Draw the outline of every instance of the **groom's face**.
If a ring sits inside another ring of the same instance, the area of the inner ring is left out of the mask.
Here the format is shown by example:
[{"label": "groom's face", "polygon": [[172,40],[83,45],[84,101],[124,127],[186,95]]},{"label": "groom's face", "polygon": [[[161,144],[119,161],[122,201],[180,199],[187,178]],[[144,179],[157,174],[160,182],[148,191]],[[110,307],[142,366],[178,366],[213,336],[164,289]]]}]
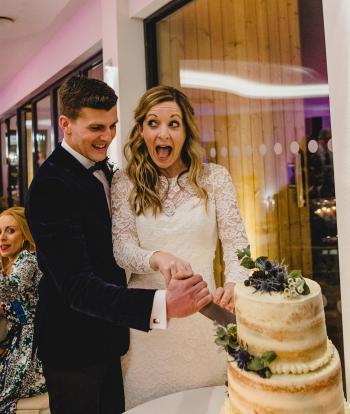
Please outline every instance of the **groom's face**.
[{"label": "groom's face", "polygon": [[60,125],[64,132],[64,137],[67,143],[76,151],[85,157],[95,162],[105,159],[107,155],[107,150],[116,133],[116,126],[118,119],[116,105],[109,110],[89,108],[85,107],[81,109],[77,118],[73,120],[63,115],[60,116],[59,121]]}]

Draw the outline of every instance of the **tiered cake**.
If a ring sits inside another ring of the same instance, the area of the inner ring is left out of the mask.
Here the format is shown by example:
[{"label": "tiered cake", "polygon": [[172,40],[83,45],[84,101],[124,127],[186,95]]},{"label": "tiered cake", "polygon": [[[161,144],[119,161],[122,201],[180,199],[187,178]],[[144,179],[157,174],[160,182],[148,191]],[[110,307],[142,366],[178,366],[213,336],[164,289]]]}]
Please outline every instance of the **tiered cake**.
[{"label": "tiered cake", "polygon": [[[307,287],[307,293],[291,295],[286,295],[286,291],[259,290],[248,282],[237,285],[235,291],[235,311],[237,315],[237,327],[236,327],[238,350],[230,352],[228,367],[228,397],[221,414],[348,414],[350,411],[344,401],[339,354],[327,337],[323,304],[320,286],[314,281],[300,277]],[[269,375],[260,375],[266,371],[254,372],[248,368],[247,361],[270,352],[275,355],[273,360],[266,364]],[[248,360],[244,353],[250,355]]]}]

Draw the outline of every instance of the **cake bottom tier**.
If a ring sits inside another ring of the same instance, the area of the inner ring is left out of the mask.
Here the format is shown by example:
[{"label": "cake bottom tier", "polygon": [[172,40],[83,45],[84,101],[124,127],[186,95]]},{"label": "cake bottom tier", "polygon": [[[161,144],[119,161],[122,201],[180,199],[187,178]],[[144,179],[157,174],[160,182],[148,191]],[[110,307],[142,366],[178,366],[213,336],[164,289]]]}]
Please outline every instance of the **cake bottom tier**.
[{"label": "cake bottom tier", "polygon": [[333,357],[327,365],[313,372],[305,374],[290,374],[274,375],[268,379],[261,378],[256,374],[239,369],[234,361],[228,363],[228,386],[229,398],[226,402],[221,414],[350,414],[350,410],[344,402],[341,374],[340,359],[337,351],[335,351]]},{"label": "cake bottom tier", "polygon": [[[229,398],[226,398],[224,403],[220,411],[220,414],[235,414],[239,412],[234,410],[231,406]],[[348,404],[345,400],[344,405],[344,414],[350,414],[350,409]]]}]

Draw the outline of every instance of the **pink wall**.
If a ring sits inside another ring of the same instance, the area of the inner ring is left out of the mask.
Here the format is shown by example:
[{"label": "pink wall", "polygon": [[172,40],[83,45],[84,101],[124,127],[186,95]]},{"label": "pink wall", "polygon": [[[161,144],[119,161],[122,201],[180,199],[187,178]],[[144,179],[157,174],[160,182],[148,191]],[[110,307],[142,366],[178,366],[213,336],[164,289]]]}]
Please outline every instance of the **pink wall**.
[{"label": "pink wall", "polygon": [[52,38],[48,39],[45,45],[23,68],[19,73],[15,73],[12,79],[5,88],[0,91],[0,116],[26,97],[49,80],[56,76],[61,71],[77,59],[86,59],[102,48],[101,8],[99,0],[88,0],[60,29]]}]

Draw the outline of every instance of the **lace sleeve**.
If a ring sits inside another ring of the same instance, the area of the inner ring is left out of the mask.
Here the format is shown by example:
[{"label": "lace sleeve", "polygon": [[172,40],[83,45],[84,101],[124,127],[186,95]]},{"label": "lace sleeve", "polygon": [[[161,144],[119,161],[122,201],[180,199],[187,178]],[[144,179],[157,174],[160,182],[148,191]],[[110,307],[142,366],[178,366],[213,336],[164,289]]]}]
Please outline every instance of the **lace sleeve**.
[{"label": "lace sleeve", "polygon": [[236,250],[246,247],[248,244],[247,236],[237,203],[236,196],[236,192],[231,177],[228,172],[222,165],[211,164],[211,171],[216,209],[216,214],[218,226],[218,232],[223,248],[223,254],[225,265],[225,276],[227,282],[238,282],[248,278],[247,270],[240,265],[236,255]]},{"label": "lace sleeve", "polygon": [[124,172],[119,171],[114,174],[111,186],[111,200],[113,251],[115,259],[119,266],[125,269],[138,274],[150,273],[153,271],[149,264],[149,260],[154,251],[145,250],[140,247],[137,233],[135,216],[132,211],[128,201],[131,188],[131,184]]}]

